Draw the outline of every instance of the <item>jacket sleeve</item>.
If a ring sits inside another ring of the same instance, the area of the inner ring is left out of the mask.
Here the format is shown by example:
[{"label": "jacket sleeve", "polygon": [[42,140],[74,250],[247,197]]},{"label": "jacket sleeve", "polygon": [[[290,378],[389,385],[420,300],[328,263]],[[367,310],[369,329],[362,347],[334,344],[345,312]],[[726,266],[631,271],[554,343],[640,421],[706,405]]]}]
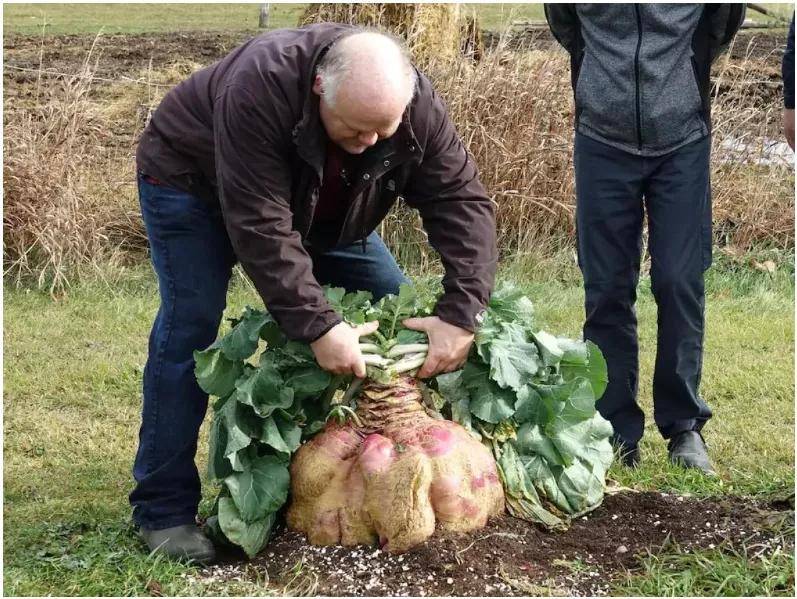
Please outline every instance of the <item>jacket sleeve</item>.
[{"label": "jacket sleeve", "polygon": [[268,109],[268,99],[255,100],[245,88],[232,85],[223,90],[214,105],[215,154],[219,197],[224,220],[234,251],[243,268],[251,279],[269,311],[289,338],[309,342],[318,338],[342,319],[330,306],[312,272],[312,262],[301,242],[300,234],[292,228],[292,212],[290,208],[291,174],[283,152],[290,141],[285,139],[275,111]]},{"label": "jacket sleeve", "polygon": [[795,83],[795,57],[794,53],[795,39],[795,19],[793,15],[787,39],[787,43],[782,62],[782,76],[784,84],[784,106],[788,109],[794,109]]},{"label": "jacket sleeve", "polygon": [[578,32],[578,19],[575,4],[553,4],[545,3],[544,8],[545,16],[552,34],[557,41],[571,54],[573,53]]},{"label": "jacket sleeve", "polygon": [[746,7],[744,3],[723,3],[721,4],[707,4],[706,8],[710,22],[710,58],[712,62],[722,53],[727,50],[730,43],[743,24],[746,12]]},{"label": "jacket sleeve", "polygon": [[496,227],[493,206],[478,178],[477,169],[455,129],[441,98],[432,89],[430,106],[420,111],[428,110],[428,119],[421,126],[426,140],[422,161],[404,193],[407,203],[418,210],[432,246],[439,252],[445,271],[442,283],[444,291],[434,311],[442,320],[473,332],[480,323],[480,314],[488,303],[493,287],[497,264]]}]

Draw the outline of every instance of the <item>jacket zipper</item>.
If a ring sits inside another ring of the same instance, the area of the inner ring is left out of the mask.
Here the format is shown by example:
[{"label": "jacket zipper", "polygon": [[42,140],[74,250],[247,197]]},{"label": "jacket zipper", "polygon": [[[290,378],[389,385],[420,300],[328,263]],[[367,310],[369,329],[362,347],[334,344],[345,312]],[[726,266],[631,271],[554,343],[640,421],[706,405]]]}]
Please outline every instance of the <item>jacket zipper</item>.
[{"label": "jacket zipper", "polygon": [[636,103],[636,115],[637,137],[639,150],[641,151],[642,147],[641,116],[640,85],[640,68],[639,57],[642,40],[642,22],[638,4],[636,2],[634,5],[636,16],[638,31],[638,38],[635,55],[635,81]]},{"label": "jacket zipper", "polygon": [[[355,208],[359,209],[358,217],[359,215],[360,234],[364,234],[365,211],[367,207],[365,201],[363,194],[368,185],[376,185],[376,181],[387,171],[381,172],[378,168],[371,172],[370,169],[378,164],[380,160],[389,160],[390,164],[385,166],[390,166],[389,170],[394,169],[408,160],[408,157],[400,156],[398,159],[392,158],[398,155],[398,151],[393,153],[381,156],[366,168],[361,169],[361,173],[358,181],[354,182],[348,192],[350,196],[353,200],[347,209],[343,222],[343,226],[337,240],[337,244],[340,244],[346,229],[346,225],[353,216]],[[366,249],[365,237],[362,238],[363,254]],[[373,179],[372,183],[368,182]]]}]

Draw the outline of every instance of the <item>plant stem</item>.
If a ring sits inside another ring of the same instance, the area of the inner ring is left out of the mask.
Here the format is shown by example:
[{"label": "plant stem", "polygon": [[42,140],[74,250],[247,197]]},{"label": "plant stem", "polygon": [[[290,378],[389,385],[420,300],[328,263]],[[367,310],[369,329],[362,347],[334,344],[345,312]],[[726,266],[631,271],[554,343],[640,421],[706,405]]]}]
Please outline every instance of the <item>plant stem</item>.
[{"label": "plant stem", "polygon": [[428,344],[405,344],[403,345],[397,345],[390,349],[385,355],[390,358],[396,357],[408,354],[422,352],[424,353],[428,351]]},{"label": "plant stem", "polygon": [[423,365],[426,359],[426,354],[421,354],[423,355],[412,356],[397,362],[391,368],[392,372],[399,374],[413,370]]}]

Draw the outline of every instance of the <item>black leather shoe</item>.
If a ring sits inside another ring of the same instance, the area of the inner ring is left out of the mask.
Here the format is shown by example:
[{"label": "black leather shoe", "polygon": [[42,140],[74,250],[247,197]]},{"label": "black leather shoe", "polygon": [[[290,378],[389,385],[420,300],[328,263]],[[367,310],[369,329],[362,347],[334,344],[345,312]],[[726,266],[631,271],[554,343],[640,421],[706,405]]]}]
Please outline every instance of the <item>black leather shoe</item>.
[{"label": "black leather shoe", "polygon": [[697,469],[709,476],[717,476],[710,462],[706,445],[700,433],[696,431],[684,431],[673,436],[668,443],[669,460],[673,463],[684,467]]},{"label": "black leather shoe", "polygon": [[195,524],[189,524],[157,530],[141,528],[139,534],[153,553],[160,553],[172,559],[197,562],[202,565],[207,565],[213,562],[216,556],[214,547],[212,543]]}]

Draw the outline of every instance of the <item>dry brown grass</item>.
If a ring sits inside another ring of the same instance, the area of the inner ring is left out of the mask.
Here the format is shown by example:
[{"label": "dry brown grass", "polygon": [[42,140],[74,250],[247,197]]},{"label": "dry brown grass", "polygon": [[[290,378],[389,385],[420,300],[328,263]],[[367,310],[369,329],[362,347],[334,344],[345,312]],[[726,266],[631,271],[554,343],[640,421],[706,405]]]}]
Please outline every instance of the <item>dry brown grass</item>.
[{"label": "dry brown grass", "polygon": [[475,24],[476,18],[474,11],[458,4],[419,3],[322,3],[309,4],[299,20],[299,25],[326,22],[345,23],[380,28],[404,39],[416,60],[423,63],[433,59],[439,61],[455,60],[462,55],[482,54],[482,41]]},{"label": "dry brown grass", "polygon": [[[781,142],[783,137],[780,127],[782,112],[780,71],[769,56],[755,56],[752,48],[746,48],[746,58],[740,61],[731,61],[723,58],[715,68],[715,87],[712,116],[713,126],[713,161],[712,180],[715,238],[721,243],[742,248],[761,246],[791,248],[794,244],[794,165],[778,159],[764,165],[771,157],[767,150],[772,141]],[[728,144],[740,144],[744,147],[730,157],[727,148]]]},{"label": "dry brown grass", "polygon": [[[137,205],[133,161],[135,138],[165,90],[201,65],[185,59],[155,70],[145,63],[134,76],[100,86],[92,77],[91,53],[78,73],[42,81],[36,101],[7,105],[5,123],[4,262],[6,276],[19,280],[31,278],[54,291],[65,288],[76,267],[91,266],[101,259],[141,258],[146,243]],[[499,243],[504,259],[572,247],[574,200],[572,161],[572,94],[569,82],[569,65],[564,53],[526,49],[509,51],[500,45],[475,63],[469,59],[428,61],[422,66],[447,102],[454,121],[480,169],[482,179],[497,208]],[[719,159],[724,140],[743,139],[753,159],[766,138],[779,139],[780,98],[771,60],[750,55],[743,61],[721,59],[714,69],[718,93],[714,101],[715,155],[713,174],[715,229],[718,242],[742,248],[761,246],[794,247],[794,170],[784,165],[757,166],[740,162],[723,162]],[[399,204],[379,229],[403,265],[423,272],[438,264],[415,213]],[[116,145],[105,142],[116,135]]]},{"label": "dry brown grass", "polygon": [[75,267],[89,264],[105,252],[108,239],[104,232],[105,226],[119,218],[100,198],[88,193],[86,164],[102,125],[91,118],[92,104],[89,98],[94,63],[90,51],[79,73],[61,80],[54,86],[41,87],[37,81],[35,107],[16,111],[6,118],[4,142],[4,273],[17,279],[34,274],[39,286],[48,286],[51,292],[62,290],[69,284],[69,272]]}]

